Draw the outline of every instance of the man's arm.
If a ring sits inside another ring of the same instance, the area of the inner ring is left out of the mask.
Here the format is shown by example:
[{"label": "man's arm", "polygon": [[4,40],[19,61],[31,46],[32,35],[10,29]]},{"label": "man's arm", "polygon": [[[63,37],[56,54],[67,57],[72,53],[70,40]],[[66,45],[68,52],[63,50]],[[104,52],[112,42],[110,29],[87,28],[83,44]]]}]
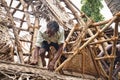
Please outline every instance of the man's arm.
[{"label": "man's arm", "polygon": [[55,54],[53,59],[48,66],[49,70],[53,71],[54,70],[54,66],[56,62],[61,54],[63,49],[63,44],[65,39],[64,34],[64,29],[62,28],[60,28],[59,31],[60,32],[58,41],[59,47],[59,48],[56,54]]},{"label": "man's arm", "polygon": [[34,53],[32,55],[32,60],[30,64],[34,64],[33,65],[38,63],[38,61],[39,51],[40,47],[35,46]]},{"label": "man's arm", "polygon": [[48,66],[49,70],[53,71],[54,70],[54,66],[56,62],[61,54],[63,49],[63,44],[61,44],[60,43],[59,48],[57,52],[54,56],[52,60]]}]

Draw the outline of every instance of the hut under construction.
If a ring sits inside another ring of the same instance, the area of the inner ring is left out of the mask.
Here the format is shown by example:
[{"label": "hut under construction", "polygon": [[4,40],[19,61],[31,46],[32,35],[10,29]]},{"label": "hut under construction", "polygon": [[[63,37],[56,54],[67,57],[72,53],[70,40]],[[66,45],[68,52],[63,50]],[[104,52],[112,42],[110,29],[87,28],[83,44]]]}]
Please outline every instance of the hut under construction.
[{"label": "hut under construction", "polygon": [[[94,21],[81,11],[69,0],[0,0],[0,79],[3,80],[71,80],[78,80],[82,79],[91,80],[95,80],[99,79],[104,80],[108,79],[111,80],[114,78],[112,77],[118,78],[119,73],[118,72],[116,76],[113,76],[114,71],[119,68],[114,68],[114,61],[116,57],[116,46],[119,42],[119,36],[118,27],[120,19],[120,12],[115,13],[111,19],[103,21],[97,22]],[[31,56],[34,50],[34,44],[36,40],[36,36],[38,31],[41,26],[50,21],[50,20],[54,20],[58,22],[60,26],[64,27],[65,35],[65,42],[63,47],[66,49],[60,54],[65,56],[66,60],[62,63],[59,61],[61,57],[59,59],[56,63],[55,70],[54,72],[48,71],[47,68],[42,68],[41,63],[37,66],[29,65],[29,64],[31,60]],[[109,72],[107,72],[104,68],[103,64],[101,62],[102,60],[106,60],[110,63],[109,68]],[[108,55],[106,49],[104,48],[110,44],[112,44],[112,50],[111,55]],[[102,49],[105,53],[106,54],[102,57],[97,57],[97,56]],[[114,29],[110,28],[112,23],[114,23]]]}]

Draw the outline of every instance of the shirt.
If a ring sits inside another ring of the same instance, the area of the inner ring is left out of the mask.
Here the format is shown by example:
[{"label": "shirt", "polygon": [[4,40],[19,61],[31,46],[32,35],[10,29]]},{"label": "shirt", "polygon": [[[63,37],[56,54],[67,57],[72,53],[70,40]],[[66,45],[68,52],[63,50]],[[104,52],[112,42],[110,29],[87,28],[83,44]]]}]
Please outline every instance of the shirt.
[{"label": "shirt", "polygon": [[59,27],[59,31],[58,29],[57,33],[54,33],[56,34],[51,37],[48,37],[48,36],[45,32],[47,28],[46,26],[41,26],[43,27],[39,27],[41,28],[39,29],[36,41],[35,45],[38,47],[41,47],[41,45],[43,41],[47,41],[48,43],[55,42],[53,43],[58,43],[59,44],[64,43],[64,30],[60,25]]}]

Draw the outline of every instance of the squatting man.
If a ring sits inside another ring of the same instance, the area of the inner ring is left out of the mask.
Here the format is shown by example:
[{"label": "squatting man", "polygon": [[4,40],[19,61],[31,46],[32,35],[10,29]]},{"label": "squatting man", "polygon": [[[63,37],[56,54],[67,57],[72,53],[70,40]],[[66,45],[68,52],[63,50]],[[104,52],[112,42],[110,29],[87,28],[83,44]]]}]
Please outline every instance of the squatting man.
[{"label": "squatting man", "polygon": [[[46,66],[45,56],[46,56],[45,54],[47,50],[49,52],[51,46],[53,46],[56,50],[57,52],[55,53],[53,58],[48,65],[48,69],[52,71],[54,70],[55,63],[59,57],[63,49],[64,37],[64,29],[60,26],[59,25],[56,21],[51,21],[47,23],[47,26],[41,26],[38,32],[37,38],[36,40],[34,53],[32,55],[33,60],[31,62],[32,65],[38,64],[38,57],[40,56],[42,61],[42,65],[45,66]],[[49,53],[48,54],[49,56]]]}]

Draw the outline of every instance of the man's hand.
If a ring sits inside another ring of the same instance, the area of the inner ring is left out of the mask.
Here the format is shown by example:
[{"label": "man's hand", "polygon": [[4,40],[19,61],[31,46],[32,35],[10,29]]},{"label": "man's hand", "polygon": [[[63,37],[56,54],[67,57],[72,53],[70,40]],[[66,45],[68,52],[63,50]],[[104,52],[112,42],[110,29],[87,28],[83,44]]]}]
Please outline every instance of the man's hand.
[{"label": "man's hand", "polygon": [[48,66],[48,70],[53,71],[54,69],[54,67],[55,63],[51,61]]}]

